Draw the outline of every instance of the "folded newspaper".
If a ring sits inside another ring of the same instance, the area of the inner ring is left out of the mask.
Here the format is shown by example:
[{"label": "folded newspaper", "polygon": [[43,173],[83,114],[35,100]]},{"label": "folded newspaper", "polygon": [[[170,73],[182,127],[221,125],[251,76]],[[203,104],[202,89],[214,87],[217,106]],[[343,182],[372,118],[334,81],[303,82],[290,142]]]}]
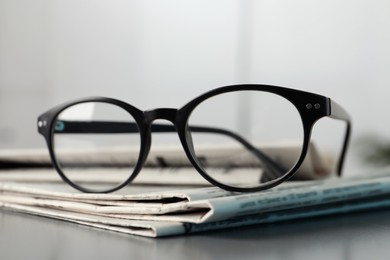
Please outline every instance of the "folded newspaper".
[{"label": "folded newspaper", "polygon": [[[58,219],[95,227],[130,234],[152,237],[169,236],[218,229],[312,217],[390,207],[390,169],[377,177],[363,178],[335,178],[325,179],[311,178],[314,180],[289,182],[269,190],[261,192],[244,194],[225,191],[215,187],[201,187],[196,184],[194,188],[178,189],[178,186],[154,185],[149,180],[145,182],[141,181],[113,194],[86,194],[77,192],[61,182],[47,177],[51,175],[56,176],[55,170],[37,167],[37,163],[44,165],[49,159],[41,152],[25,152],[12,153],[6,152],[0,154],[0,160],[5,168],[0,171],[0,207],[25,213]],[[148,170],[150,174],[161,174],[160,169],[156,167]],[[312,160],[306,164],[315,168],[316,164]],[[173,172],[181,175],[181,169],[177,168]],[[184,174],[189,174],[187,168]]]}]

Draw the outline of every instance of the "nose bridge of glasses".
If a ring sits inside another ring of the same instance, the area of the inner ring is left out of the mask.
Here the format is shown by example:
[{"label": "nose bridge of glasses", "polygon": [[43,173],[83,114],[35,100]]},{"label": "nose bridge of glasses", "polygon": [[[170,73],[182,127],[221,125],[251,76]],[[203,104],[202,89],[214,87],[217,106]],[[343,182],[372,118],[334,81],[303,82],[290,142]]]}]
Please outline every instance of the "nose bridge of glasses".
[{"label": "nose bridge of glasses", "polygon": [[177,109],[169,108],[160,108],[158,109],[148,110],[144,112],[145,118],[148,124],[150,124],[154,121],[160,119],[166,120],[169,121],[174,124],[176,119],[177,112],[178,110]]}]

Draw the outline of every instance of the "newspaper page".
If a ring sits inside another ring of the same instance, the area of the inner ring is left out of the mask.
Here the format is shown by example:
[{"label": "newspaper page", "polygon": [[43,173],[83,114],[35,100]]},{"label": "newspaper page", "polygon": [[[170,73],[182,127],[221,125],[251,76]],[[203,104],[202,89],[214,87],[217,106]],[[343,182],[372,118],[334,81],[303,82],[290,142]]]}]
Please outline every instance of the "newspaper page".
[{"label": "newspaper page", "polygon": [[[247,194],[230,192],[214,187],[201,187],[193,183],[189,189],[178,189],[186,186],[170,186],[159,183],[136,183],[114,194],[86,194],[75,191],[58,179],[54,181],[45,179],[47,174],[58,175],[51,169],[47,169],[44,165],[50,162],[49,158],[43,153],[26,152],[13,154],[5,153],[0,156],[0,161],[6,162],[0,173],[0,208],[68,221],[76,223],[119,232],[150,237],[169,236],[218,229],[273,222],[381,208],[390,206],[390,168],[375,177],[371,173],[368,178],[335,178],[325,179],[314,176],[311,181],[300,181],[288,182],[269,190]],[[310,161],[306,162],[311,172],[317,167],[322,167],[319,156],[309,156]],[[150,174],[161,174],[160,167],[150,167]],[[184,171],[191,171],[189,167],[177,167],[175,171],[180,174]],[[163,152],[164,160],[168,162],[168,153]],[[236,171],[246,171],[246,167],[239,167]],[[29,166],[15,167],[15,164],[24,164]],[[316,154],[314,148],[310,154]],[[168,173],[173,168],[166,168]],[[172,159],[178,160],[174,155]]]},{"label": "newspaper page", "polygon": [[[182,147],[174,146],[155,146],[150,152],[141,173],[133,182],[139,184],[169,185],[167,184],[210,186],[200,174],[195,171],[183,151]],[[0,151],[0,169],[4,169],[0,173],[0,182],[9,181],[40,182],[62,182],[58,175],[53,172],[50,157],[47,150],[42,149],[22,150]],[[254,173],[261,175],[259,160],[247,153],[240,153],[240,147],[230,145],[208,146],[198,147],[198,156],[208,159],[208,165],[213,168],[213,175],[220,180],[224,178],[233,178],[237,175],[243,182],[248,182],[241,173],[243,168]],[[92,156],[88,156],[91,152],[76,150],[64,150],[61,160],[74,162],[83,161],[98,161],[100,165],[120,165],[134,161],[139,152],[131,148],[118,148],[114,149],[101,150]],[[329,166],[329,160],[320,155],[314,144],[311,144],[304,162],[295,175],[297,179],[317,179],[329,176],[332,172]],[[287,142],[261,145],[263,152],[280,164],[292,165],[299,153],[301,145],[293,141]],[[110,182],[117,183],[129,176],[128,168],[101,167],[87,170],[80,176],[75,176],[71,179],[80,182],[87,180],[93,180],[97,182]],[[230,165],[221,165],[219,157],[230,157]],[[160,178],[155,178],[157,173]]]}]

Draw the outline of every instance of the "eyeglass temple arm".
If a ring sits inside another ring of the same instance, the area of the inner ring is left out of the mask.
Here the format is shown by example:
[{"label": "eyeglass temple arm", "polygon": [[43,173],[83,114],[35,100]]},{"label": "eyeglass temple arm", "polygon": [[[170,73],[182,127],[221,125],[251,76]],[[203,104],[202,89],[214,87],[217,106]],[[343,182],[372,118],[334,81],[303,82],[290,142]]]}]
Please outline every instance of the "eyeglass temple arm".
[{"label": "eyeglass temple arm", "polygon": [[[58,120],[54,128],[54,133],[91,133],[89,134],[97,133],[136,133],[140,131],[135,123],[129,122],[120,122],[92,121],[89,122],[75,121]],[[195,126],[189,126],[189,129],[194,132],[199,132],[220,134],[228,136],[234,139],[240,143],[260,160],[264,164],[265,172],[263,173],[271,177],[271,175],[277,175],[279,177],[285,174],[285,170],[271,158],[255,147],[239,135],[227,130],[218,128]],[[175,126],[162,124],[152,124],[151,129],[152,132],[176,132]]]},{"label": "eyeglass temple arm", "polygon": [[272,159],[260,150],[251,144],[241,136],[233,132],[224,129],[207,127],[195,126],[189,126],[190,130],[194,132],[198,132],[211,133],[220,134],[228,136],[234,139],[240,143],[248,150],[260,160],[263,164],[265,170],[263,175],[273,179],[284,175],[287,172],[283,168]]},{"label": "eyeglass temple arm", "polygon": [[346,110],[337,103],[334,101],[330,99],[330,112],[329,117],[334,118],[332,119],[342,120],[346,122],[346,131],[343,144],[342,150],[339,159],[337,167],[337,176],[341,176],[344,163],[348,145],[349,143],[351,131],[352,124],[350,115],[346,112]]}]

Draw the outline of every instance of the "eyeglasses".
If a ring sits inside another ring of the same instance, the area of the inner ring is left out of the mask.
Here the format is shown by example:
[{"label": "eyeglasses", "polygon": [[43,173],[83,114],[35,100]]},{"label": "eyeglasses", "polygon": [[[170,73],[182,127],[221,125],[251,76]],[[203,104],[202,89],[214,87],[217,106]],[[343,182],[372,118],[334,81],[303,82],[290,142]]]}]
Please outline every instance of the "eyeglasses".
[{"label": "eyeglasses", "polygon": [[[196,98],[179,109],[164,108],[142,111],[124,102],[114,99],[101,97],[81,99],[54,107],[38,117],[38,130],[46,140],[53,165],[63,180],[78,190],[85,192],[112,192],[123,187],[132,181],[142,169],[150,150],[152,133],[170,133],[177,132],[185,153],[194,168],[210,183],[226,190],[241,192],[252,192],[271,188],[292,177],[300,167],[305,158],[309,146],[312,129],[317,120],[327,117],[346,121],[346,130],[342,150],[338,160],[337,172],[340,176],[350,135],[351,123],[348,113],[330,98],[308,92],[268,85],[234,85],[214,89]],[[264,148],[265,143],[284,142],[288,140],[297,140],[298,152],[292,154],[290,159],[282,163],[278,160],[278,156]],[[87,173],[92,171],[101,173],[100,178],[104,179],[107,172],[98,168],[114,167],[118,172],[123,173],[116,183],[110,183],[96,188]],[[228,172],[213,171],[218,166],[229,165],[234,166],[244,155],[253,158],[250,169],[243,169],[239,175],[230,176]],[[231,154],[224,152],[213,154],[210,159],[201,151],[204,146],[223,146],[230,144],[235,148]],[[157,120],[168,120],[170,124],[155,122]],[[104,155],[103,151],[112,151]],[[116,155],[115,151],[123,151]]]}]

